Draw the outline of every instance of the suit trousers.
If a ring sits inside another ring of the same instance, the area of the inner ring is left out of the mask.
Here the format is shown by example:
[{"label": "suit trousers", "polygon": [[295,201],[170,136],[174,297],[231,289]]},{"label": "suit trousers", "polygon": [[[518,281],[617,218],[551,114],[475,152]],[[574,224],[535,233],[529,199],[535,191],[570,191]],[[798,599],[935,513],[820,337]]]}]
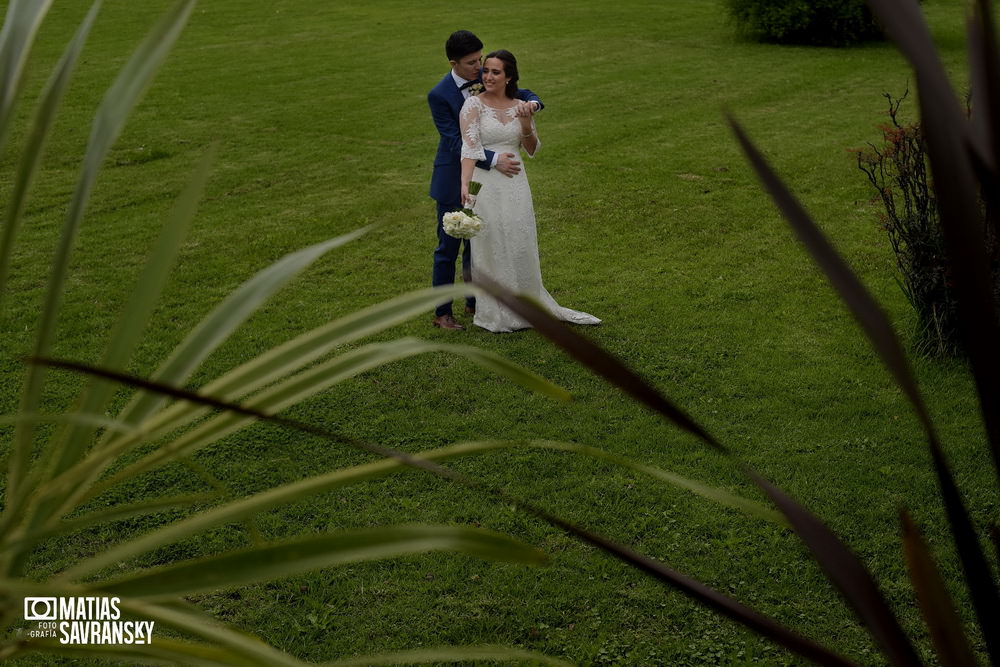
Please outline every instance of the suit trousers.
[{"label": "suit trousers", "polygon": [[[471,254],[470,241],[456,238],[449,235],[443,229],[443,214],[462,208],[458,202],[448,206],[437,201],[437,227],[438,245],[435,251],[432,278],[432,286],[449,285],[455,283],[456,263],[460,248],[464,245],[462,252],[462,268],[463,280],[467,282],[471,281]],[[452,301],[438,305],[435,311],[436,316],[452,314]],[[466,302],[468,307],[475,308],[475,297],[467,297]]]}]

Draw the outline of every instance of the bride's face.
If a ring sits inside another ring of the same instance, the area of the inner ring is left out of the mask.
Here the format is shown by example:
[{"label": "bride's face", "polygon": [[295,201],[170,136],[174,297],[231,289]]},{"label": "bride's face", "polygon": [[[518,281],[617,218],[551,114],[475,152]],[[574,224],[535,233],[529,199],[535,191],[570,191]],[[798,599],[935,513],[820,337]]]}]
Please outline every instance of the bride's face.
[{"label": "bride's face", "polygon": [[484,64],[482,78],[485,89],[490,92],[502,92],[504,89],[508,80],[504,70],[504,63],[498,58],[489,58]]}]

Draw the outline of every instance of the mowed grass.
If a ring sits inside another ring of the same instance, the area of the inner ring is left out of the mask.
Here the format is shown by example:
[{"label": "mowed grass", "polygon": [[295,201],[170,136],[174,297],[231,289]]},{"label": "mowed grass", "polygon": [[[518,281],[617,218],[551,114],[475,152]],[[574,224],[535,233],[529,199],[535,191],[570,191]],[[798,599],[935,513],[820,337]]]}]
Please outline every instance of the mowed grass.
[{"label": "mowed grass", "polygon": [[[247,277],[288,252],[375,221],[382,227],[320,261],[242,328],[191,381],[193,387],[291,337],[351,311],[430,283],[434,206],[426,195],[437,138],[424,96],[447,70],[442,43],[455,28],[473,29],[490,48],[509,48],[520,60],[522,82],[547,104],[537,121],[543,148],[526,166],[533,187],[545,284],[561,304],[594,313],[606,323],[584,332],[641,373],[756,468],[826,519],[865,560],[925,654],[930,651],[902,565],[896,509],[909,507],[928,535],[968,619],[972,617],[948,540],[925,445],[910,410],[842,307],[763,194],[728,131],[724,109],[740,120],[909,338],[914,319],[894,280],[894,263],[850,149],[878,138],[886,91],[901,94],[913,77],[887,43],[840,50],[757,45],[738,38],[718,1],[529,3],[461,7],[441,1],[350,3],[204,1],[106,164],[76,250],[55,353],[94,362],[165,215],[201,155],[215,142],[220,156],[179,265],[131,371],[148,375],[205,313]],[[551,554],[551,566],[532,569],[439,554],[351,566],[199,597],[202,608],[306,660],[448,644],[506,644],[531,648],[583,664],[795,663],[792,656],[544,523],[453,484],[412,472],[332,493],[142,558],[144,566],[250,544],[256,531],[268,538],[356,527],[418,522],[477,525],[518,536]],[[472,439],[555,439],[591,445],[759,499],[734,466],[613,390],[535,334],[447,333],[430,328],[430,313],[379,337],[418,336],[482,346],[536,370],[573,392],[569,405],[541,399],[452,356],[429,355],[365,374],[289,411],[288,416],[410,452]],[[622,470],[570,455],[520,448],[456,462],[455,467],[666,562],[864,663],[880,663],[875,647],[791,532]],[[168,2],[106,1],[48,152],[16,253],[4,316],[0,408],[13,413],[52,254],[96,105],[115,72]],[[365,455],[269,426],[256,426],[193,457],[237,496],[365,460]],[[970,380],[961,362],[916,360],[916,369],[970,507],[979,521],[995,514],[995,489]],[[162,514],[93,530],[41,550],[31,569],[40,576],[178,515]],[[86,7],[57,2],[42,32],[26,100],[32,100]],[[927,0],[924,5],[946,65],[964,88],[963,9],[945,0]],[[101,504],[207,487],[191,470],[178,466],[152,473],[99,499]],[[49,410],[67,409],[81,380],[55,373],[46,393]],[[7,191],[14,162],[8,150],[2,176]]]}]

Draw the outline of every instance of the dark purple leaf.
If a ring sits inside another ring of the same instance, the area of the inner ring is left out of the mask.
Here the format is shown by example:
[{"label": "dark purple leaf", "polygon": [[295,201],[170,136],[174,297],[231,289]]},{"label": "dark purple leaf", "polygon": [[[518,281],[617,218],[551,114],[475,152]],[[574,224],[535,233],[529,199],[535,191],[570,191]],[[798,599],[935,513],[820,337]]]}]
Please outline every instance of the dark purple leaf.
[{"label": "dark purple leaf", "polygon": [[915,524],[905,511],[901,511],[902,539],[910,577],[917,594],[917,599],[940,660],[945,667],[958,667],[975,666],[977,662],[965,636],[961,621],[955,610],[954,604],[935,563]]},{"label": "dark purple leaf", "polygon": [[664,416],[681,428],[693,434],[710,446],[721,452],[728,453],[727,449],[685,413],[666,399],[654,388],[634,372],[599,346],[573,331],[570,327],[553,318],[548,312],[530,300],[519,297],[487,277],[480,275],[476,280],[477,284],[531,325],[537,331],[596,373],[654,411]]},{"label": "dark purple leaf", "polygon": [[934,178],[940,216],[949,262],[953,277],[970,361],[997,475],[1000,480],[1000,345],[1000,327],[992,293],[992,279],[984,248],[985,229],[979,208],[979,186],[968,147],[972,141],[970,125],[962,113],[915,0],[867,0],[873,13],[896,43],[913,68],[917,77],[922,125]]},{"label": "dark purple leaf", "polygon": [[1000,597],[993,575],[959,491],[939,445],[936,440],[931,440],[931,453],[950,528],[963,569],[967,586],[988,651],[994,664],[1000,664],[1000,633],[996,630],[1000,622]]},{"label": "dark purple leaf", "polygon": [[730,123],[743,149],[767,191],[799,239],[807,249],[859,323],[883,362],[912,404],[925,430],[932,434],[933,425],[907,359],[889,320],[882,309],[829,242],[815,223],[773,170],[736,121],[731,118]]},{"label": "dark purple leaf", "polygon": [[862,621],[869,629],[891,663],[895,665],[920,665],[919,660],[911,644],[868,571],[854,553],[849,550],[825,524],[790,498],[786,494],[752,471],[747,472],[785,515],[800,538],[806,544],[829,579],[840,591]]},{"label": "dark purple leaf", "polygon": [[901,346],[884,313],[801,206],[773,171],[739,126],[733,121],[734,130],[757,173],[779,208],[859,322],[883,361],[913,405],[927,434],[936,463],[936,467],[951,526],[966,572],[981,624],[989,618],[1000,618],[994,613],[996,593],[987,565],[950,474],[943,461],[934,428]]}]

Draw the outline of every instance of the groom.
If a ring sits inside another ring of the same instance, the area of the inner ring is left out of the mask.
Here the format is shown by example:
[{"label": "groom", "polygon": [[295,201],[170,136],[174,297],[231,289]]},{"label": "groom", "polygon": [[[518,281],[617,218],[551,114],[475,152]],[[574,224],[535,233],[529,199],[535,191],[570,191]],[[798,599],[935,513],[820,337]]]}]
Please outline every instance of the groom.
[{"label": "groom", "polygon": [[[453,284],[455,279],[455,266],[462,240],[447,235],[442,228],[442,218],[445,213],[461,208],[460,196],[462,139],[460,131],[459,114],[466,98],[482,87],[480,82],[483,44],[472,32],[461,30],[450,35],[445,45],[446,54],[452,69],[428,94],[428,102],[440,139],[434,163],[430,195],[437,203],[437,227],[438,245],[435,251],[432,279],[433,286]],[[512,178],[520,172],[519,156],[513,153],[498,154],[486,149],[486,159],[477,163],[478,168],[495,169]],[[465,328],[453,318],[451,301],[436,307],[433,326],[457,331]],[[520,101],[517,107],[517,116],[530,115],[542,109],[541,101],[530,90],[517,90],[516,96]],[[471,255],[469,241],[465,240],[462,256],[464,281],[471,281]],[[466,314],[475,313],[475,299],[469,297],[465,309]]]}]

